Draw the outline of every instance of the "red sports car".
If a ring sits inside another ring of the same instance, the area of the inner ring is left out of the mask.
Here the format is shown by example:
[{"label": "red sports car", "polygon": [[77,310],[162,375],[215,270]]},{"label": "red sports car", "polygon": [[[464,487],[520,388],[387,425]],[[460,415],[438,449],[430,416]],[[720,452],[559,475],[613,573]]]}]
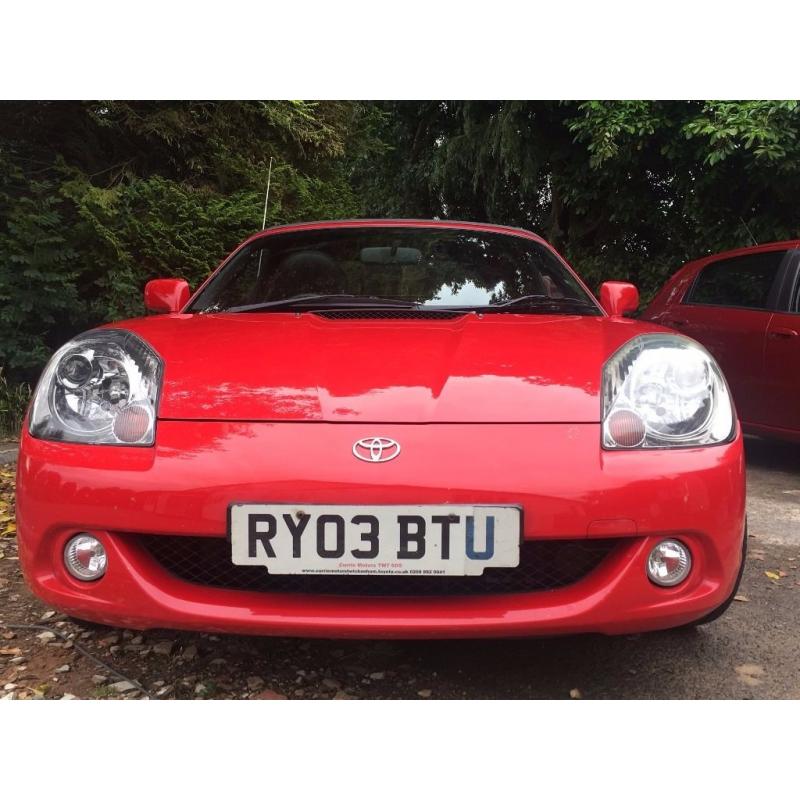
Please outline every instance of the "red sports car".
[{"label": "red sports car", "polygon": [[75,617],[134,628],[167,627],[260,634],[341,637],[458,637],[641,631],[707,621],[722,612],[733,597],[742,570],[745,526],[742,438],[724,376],[706,350],[691,339],[623,316],[639,302],[631,284],[604,283],[599,304],[562,258],[542,239],[521,229],[455,222],[364,220],[289,225],[260,233],[242,244],[190,299],[185,281],[155,280],[144,289],[147,308],[165,314],[111,324],[76,337],[55,354],[40,379],[22,438],[17,480],[21,563],[32,588],[43,600]]},{"label": "red sports car", "polygon": [[719,362],[729,383],[745,432],[800,442],[800,239],[745,248],[717,254],[687,263],[671,277],[642,315],[646,319],[678,330],[700,341]]}]

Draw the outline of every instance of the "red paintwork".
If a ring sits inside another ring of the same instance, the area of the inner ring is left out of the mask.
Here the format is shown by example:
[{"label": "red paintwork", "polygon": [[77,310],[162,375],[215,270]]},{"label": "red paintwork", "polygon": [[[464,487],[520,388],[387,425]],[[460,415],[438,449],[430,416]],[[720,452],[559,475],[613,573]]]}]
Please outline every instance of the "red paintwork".
[{"label": "red paintwork", "polygon": [[600,288],[600,304],[611,317],[622,316],[627,312],[631,312],[637,310],[639,303],[639,291],[633,284],[616,281],[603,282]]},{"label": "red paintwork", "polygon": [[762,392],[767,398],[765,404],[767,409],[766,424],[773,428],[773,434],[789,440],[800,442],[800,314],[777,311],[772,314],[767,327],[764,352],[764,379]]},{"label": "red paintwork", "polygon": [[155,279],[147,282],[144,291],[144,301],[146,309],[159,313],[170,313],[180,311],[187,303],[191,294],[189,285],[185,280],[168,278],[166,279]]},{"label": "red paintwork", "polygon": [[800,314],[781,311],[750,309],[686,303],[682,302],[699,272],[710,262],[753,253],[800,248],[800,240],[791,240],[723,252],[687,263],[670,278],[642,314],[642,319],[676,329],[702,343],[717,359],[730,385],[743,428],[747,432],[787,439],[800,442],[800,369]]},{"label": "red paintwork", "polygon": [[[149,341],[165,360],[165,376],[153,448],[78,445],[36,440],[23,432],[19,462],[17,507],[21,563],[33,590],[47,602],[79,617],[135,628],[166,627],[281,635],[423,637],[517,635],[587,631],[617,633],[669,627],[698,619],[729,596],[740,563],[744,518],[744,474],[741,435],[727,445],[687,450],[608,452],[600,448],[600,382],[603,363],[625,340],[657,327],[622,318],[507,315],[471,315],[459,320],[334,321],[290,312],[270,314],[178,314],[118,323]],[[430,503],[510,503],[522,505],[525,538],[628,537],[628,543],[592,574],[568,588],[528,594],[437,598],[354,598],[268,594],[205,588],[172,578],[136,545],[135,533],[225,536],[228,504],[248,501],[373,504]],[[689,580],[674,589],[656,589],[645,576],[646,555],[659,536],[678,536],[691,546],[695,563]],[[61,564],[62,545],[78,529],[101,535],[109,553],[109,573],[94,584],[81,584],[70,577]],[[402,456],[377,466],[352,458],[355,440],[378,434],[402,441]]]},{"label": "red paintwork", "polygon": [[[744,512],[743,467],[740,437],[731,445],[686,451],[604,452],[599,449],[600,425],[381,425],[380,433],[403,441],[403,455],[391,462],[375,466],[353,459],[350,449],[356,439],[376,433],[373,425],[330,423],[161,422],[155,448],[124,448],[66,445],[23,438],[19,472],[18,514],[23,568],[36,592],[49,603],[78,616],[134,628],[171,627],[256,633],[332,636],[423,636],[506,635],[579,631],[626,632],[671,626],[694,619],[721,603],[731,589],[739,563]],[[297,597],[207,589],[172,579],[133,545],[129,531],[224,536],[228,502],[266,500],[278,502],[365,503],[521,503],[524,509],[525,537],[637,536],[629,547],[605,568],[570,588],[527,595],[468,598],[401,599]],[[657,589],[645,578],[645,555],[658,536],[678,535],[691,546],[696,562],[691,580],[674,590]],[[64,543],[75,530],[101,532],[110,555],[110,572],[96,584],[82,585],[67,575],[58,558]]]},{"label": "red paintwork", "polygon": [[221,419],[291,421],[464,422],[482,422],[598,422],[600,418],[601,365],[633,334],[660,328],[618,318],[491,314],[421,321],[395,320],[329,320],[316,315],[290,312],[158,316],[118,323],[149,341],[165,361],[164,382],[158,417],[165,419]]}]

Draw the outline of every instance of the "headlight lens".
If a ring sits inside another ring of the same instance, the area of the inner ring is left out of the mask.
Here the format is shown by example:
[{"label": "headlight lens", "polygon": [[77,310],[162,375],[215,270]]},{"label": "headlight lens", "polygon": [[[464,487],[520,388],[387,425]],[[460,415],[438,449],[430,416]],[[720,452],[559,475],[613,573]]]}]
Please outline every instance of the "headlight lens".
[{"label": "headlight lens", "polygon": [[625,344],[605,365],[603,380],[603,448],[611,449],[654,448],[710,445],[730,440],[734,432],[734,412],[727,384],[717,364],[708,352],[697,343],[684,337],[667,334],[648,334],[636,338]]},{"label": "headlight lens", "polygon": [[29,425],[30,433],[37,438],[94,444],[151,445],[154,440],[156,411],[162,372],[162,361],[153,349],[132,332],[116,329],[104,329],[83,334],[65,345],[53,356],[40,379],[33,402]]}]

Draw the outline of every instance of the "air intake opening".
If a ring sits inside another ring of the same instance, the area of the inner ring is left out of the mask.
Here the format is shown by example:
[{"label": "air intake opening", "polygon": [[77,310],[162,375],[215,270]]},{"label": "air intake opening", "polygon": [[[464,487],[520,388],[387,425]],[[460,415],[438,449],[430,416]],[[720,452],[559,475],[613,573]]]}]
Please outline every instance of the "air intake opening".
[{"label": "air intake opening", "polygon": [[439,596],[484,595],[531,592],[557,589],[576,583],[587,576],[618,548],[627,545],[628,539],[591,539],[526,541],[521,545],[520,564],[515,568],[486,569],[482,576],[453,576],[273,575],[262,567],[232,565],[230,545],[226,538],[144,534],[136,537],[140,544],[156,562],[173,575],[187,582],[209,587],[275,593],[350,596]]}]

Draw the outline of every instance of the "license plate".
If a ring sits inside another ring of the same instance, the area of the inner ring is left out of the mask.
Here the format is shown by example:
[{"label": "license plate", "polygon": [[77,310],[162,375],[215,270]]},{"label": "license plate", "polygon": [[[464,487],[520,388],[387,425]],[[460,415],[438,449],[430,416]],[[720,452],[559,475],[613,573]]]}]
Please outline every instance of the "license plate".
[{"label": "license plate", "polygon": [[459,575],[481,575],[486,567],[518,567],[521,532],[521,508],[514,506],[458,505],[336,506],[276,504],[235,504],[230,507],[229,524],[233,563],[237,565],[263,565],[272,574]]}]

